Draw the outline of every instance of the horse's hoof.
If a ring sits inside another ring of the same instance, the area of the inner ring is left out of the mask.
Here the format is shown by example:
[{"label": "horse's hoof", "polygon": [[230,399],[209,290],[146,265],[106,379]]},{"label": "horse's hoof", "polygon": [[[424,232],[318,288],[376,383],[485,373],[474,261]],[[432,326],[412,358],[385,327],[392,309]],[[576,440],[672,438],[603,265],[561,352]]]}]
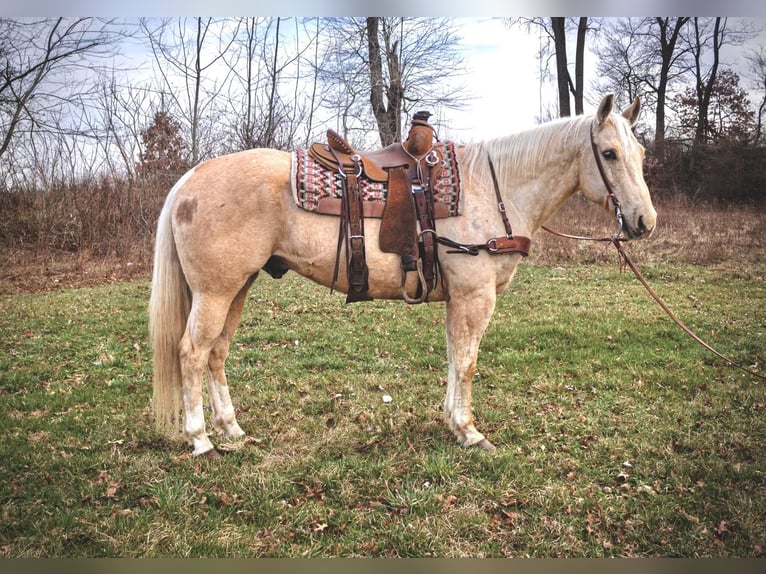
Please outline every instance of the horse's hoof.
[{"label": "horse's hoof", "polygon": [[496,450],[496,447],[490,442],[485,438],[473,445],[476,446],[482,450],[486,452],[491,452]]},{"label": "horse's hoof", "polygon": [[217,460],[222,458],[222,456],[214,447],[198,455],[201,459],[202,458],[209,460]]}]

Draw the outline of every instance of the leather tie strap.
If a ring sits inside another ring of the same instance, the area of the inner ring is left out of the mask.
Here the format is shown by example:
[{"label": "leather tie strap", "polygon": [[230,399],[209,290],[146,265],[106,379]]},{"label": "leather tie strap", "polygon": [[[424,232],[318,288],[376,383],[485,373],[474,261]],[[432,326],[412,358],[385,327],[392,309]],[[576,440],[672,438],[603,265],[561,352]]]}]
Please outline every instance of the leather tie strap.
[{"label": "leather tie strap", "polygon": [[427,295],[433,288],[435,284],[435,263],[436,257],[435,232],[433,222],[429,208],[430,198],[426,196],[426,191],[422,185],[416,184],[412,184],[412,194],[415,201],[416,211],[420,226],[420,237],[422,241],[423,274],[426,281],[426,286],[422,286],[422,292],[416,298],[422,296],[424,300]]},{"label": "leather tie strap", "polygon": [[[348,290],[346,302],[366,301],[372,299],[369,294],[368,270],[365,255],[363,209],[359,178],[362,172],[361,158],[355,154],[351,157],[353,168],[349,174],[345,172],[340,161],[338,161],[338,169],[343,185],[342,205],[336,259],[331,286],[331,291],[335,287],[339,270],[340,253],[345,239],[347,268]],[[330,146],[331,153],[338,159],[335,150]]]}]

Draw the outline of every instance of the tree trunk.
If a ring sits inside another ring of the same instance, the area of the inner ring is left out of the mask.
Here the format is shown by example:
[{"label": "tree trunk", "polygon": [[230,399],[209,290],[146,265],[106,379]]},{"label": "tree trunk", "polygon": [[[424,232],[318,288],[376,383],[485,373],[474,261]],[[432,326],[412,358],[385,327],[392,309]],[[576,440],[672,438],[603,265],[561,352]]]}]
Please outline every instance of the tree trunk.
[{"label": "tree trunk", "polygon": [[281,19],[279,16],[276,20],[275,45],[274,46],[273,65],[271,81],[271,87],[268,104],[268,117],[265,136],[266,147],[272,147],[274,142],[274,113],[276,102],[276,88],[278,72],[277,70],[280,34],[280,27]]},{"label": "tree trunk", "polygon": [[559,99],[559,115],[562,117],[571,116],[571,109],[569,95],[569,88],[570,80],[568,70],[566,47],[565,17],[552,17],[551,21],[554,38],[555,53],[556,57],[557,80]]},{"label": "tree trunk", "polygon": [[671,18],[656,17],[660,32],[660,43],[661,61],[660,76],[657,87],[657,100],[655,134],[655,155],[661,162],[665,156],[665,109],[667,89],[677,40],[683,27],[690,17],[680,17],[676,19],[671,28]]},{"label": "tree trunk", "polygon": [[578,27],[576,50],[575,71],[575,88],[573,93],[575,102],[575,115],[582,115],[584,112],[584,63],[585,45],[588,17],[580,17]]},{"label": "tree trunk", "polygon": [[698,119],[695,134],[695,146],[704,143],[709,132],[708,120],[711,97],[717,77],[717,72],[720,60],[721,18],[716,16],[714,24],[713,38],[712,62],[707,81],[703,77],[700,64],[702,47],[699,35],[699,18],[694,18],[696,43],[695,50],[697,95],[698,99]]},{"label": "tree trunk", "polygon": [[[401,85],[394,82],[400,81],[400,74],[398,68],[398,61],[387,52],[387,56],[389,72],[392,76],[391,83],[387,86],[384,78],[379,33],[380,17],[367,17],[366,23],[370,69],[370,100],[372,109],[378,128],[381,143],[384,147],[397,141],[397,137],[401,102]],[[388,98],[388,103],[385,102],[384,91]]]}]

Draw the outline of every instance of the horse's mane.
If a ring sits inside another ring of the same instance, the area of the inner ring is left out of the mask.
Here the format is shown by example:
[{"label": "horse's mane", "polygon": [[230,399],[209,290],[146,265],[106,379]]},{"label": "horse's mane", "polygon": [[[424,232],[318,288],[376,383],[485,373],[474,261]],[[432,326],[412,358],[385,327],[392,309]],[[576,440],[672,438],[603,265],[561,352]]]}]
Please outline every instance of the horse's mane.
[{"label": "horse's mane", "polygon": [[523,179],[535,175],[543,161],[557,150],[580,145],[587,141],[587,134],[593,120],[592,116],[577,116],[552,121],[530,129],[510,135],[479,142],[468,143],[464,147],[461,159],[461,168],[468,177],[481,177],[488,172],[487,154],[489,153],[499,177],[503,178],[503,174],[513,173],[515,177]]}]

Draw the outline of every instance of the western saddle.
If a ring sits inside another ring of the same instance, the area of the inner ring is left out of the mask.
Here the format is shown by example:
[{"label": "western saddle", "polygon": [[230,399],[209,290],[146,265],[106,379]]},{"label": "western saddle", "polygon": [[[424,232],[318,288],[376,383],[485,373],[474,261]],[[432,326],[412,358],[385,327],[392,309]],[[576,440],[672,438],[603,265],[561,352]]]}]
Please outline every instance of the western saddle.
[{"label": "western saddle", "polygon": [[[338,172],[343,183],[342,198],[335,200],[334,209],[326,209],[324,213],[334,212],[341,217],[332,286],[336,284],[342,247],[346,250],[347,275],[349,286],[346,303],[372,300],[369,294],[368,271],[365,255],[364,216],[381,217],[379,244],[381,251],[400,254],[402,270],[401,290],[404,300],[411,304],[424,302],[436,284],[438,262],[434,221],[437,217],[433,199],[433,187],[440,174],[444,157],[433,128],[428,121],[430,112],[422,111],[414,114],[407,139],[376,151],[364,152],[353,149],[344,138],[331,129],[327,131],[328,144],[316,143],[311,146],[309,152],[313,159],[326,168]],[[361,184],[364,179],[387,183],[387,199],[382,210],[368,207],[362,200]],[[417,291],[413,298],[406,292],[405,283],[408,272],[417,272],[419,279]]]}]

